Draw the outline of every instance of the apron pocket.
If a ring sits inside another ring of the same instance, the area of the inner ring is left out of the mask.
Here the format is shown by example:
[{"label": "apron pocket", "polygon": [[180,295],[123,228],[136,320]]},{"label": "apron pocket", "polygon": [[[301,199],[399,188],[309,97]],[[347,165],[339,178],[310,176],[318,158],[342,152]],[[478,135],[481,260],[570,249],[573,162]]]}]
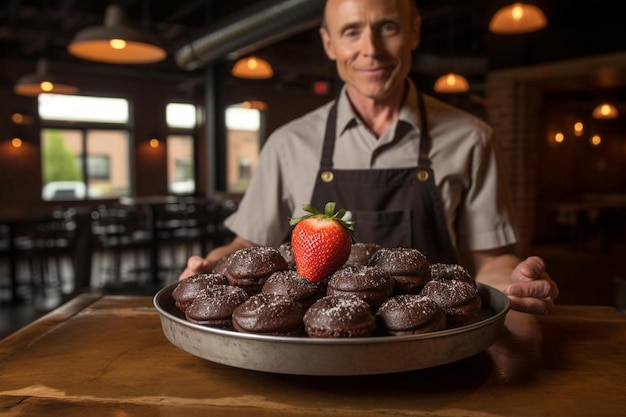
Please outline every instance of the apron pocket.
[{"label": "apron pocket", "polygon": [[367,243],[376,243],[388,248],[399,247],[412,247],[412,233],[411,210],[401,210],[399,211],[386,211],[382,212],[362,211],[355,211],[355,238],[356,242]]}]

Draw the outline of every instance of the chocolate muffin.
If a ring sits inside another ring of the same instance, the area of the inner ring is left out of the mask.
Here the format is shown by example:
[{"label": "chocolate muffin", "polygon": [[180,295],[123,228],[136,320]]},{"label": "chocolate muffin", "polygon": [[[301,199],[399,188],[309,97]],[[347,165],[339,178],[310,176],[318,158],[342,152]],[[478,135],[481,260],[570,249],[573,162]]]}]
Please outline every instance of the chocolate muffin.
[{"label": "chocolate muffin", "polygon": [[283,242],[278,248],[278,250],[285,259],[287,262],[289,269],[294,269],[296,268],[295,259],[291,242]]},{"label": "chocolate muffin", "polygon": [[312,282],[299,275],[297,271],[293,269],[279,271],[272,274],[265,282],[261,291],[263,293],[285,295],[292,298],[306,309],[318,299],[325,295],[325,288],[321,282]]},{"label": "chocolate muffin", "polygon": [[277,248],[264,246],[246,248],[237,250],[230,257],[227,268],[227,278],[230,284],[243,288],[251,295],[259,293],[263,285],[268,277],[275,272],[289,269],[287,262],[280,253]]},{"label": "chocolate muffin", "polygon": [[307,336],[315,338],[333,338],[364,337],[371,336],[374,332],[376,328],[376,320],[370,309],[370,306],[364,300],[352,295],[327,295],[314,303],[306,312],[303,319]]},{"label": "chocolate muffin", "polygon": [[398,248],[381,248],[373,254],[368,265],[372,266],[376,266],[383,270],[394,282],[394,294],[419,293],[429,279],[430,270],[429,269],[430,264],[427,259],[419,250],[412,248],[396,247]]},{"label": "chocolate muffin", "polygon": [[185,310],[185,315],[188,321],[198,324],[232,330],[232,316],[234,309],[247,300],[249,297],[246,291],[239,287],[227,285],[214,285],[205,289],[196,297]]},{"label": "chocolate muffin", "polygon": [[274,336],[304,336],[303,317],[305,311],[302,306],[289,296],[274,294],[260,293],[252,296],[234,310],[232,315],[233,325],[236,331],[247,333],[251,333]]},{"label": "chocolate muffin", "polygon": [[446,315],[442,308],[434,301],[430,298],[416,294],[402,294],[390,298],[381,305],[376,314],[380,329],[391,335],[399,336],[420,334],[437,331],[445,329],[447,324]]},{"label": "chocolate muffin", "polygon": [[178,282],[172,293],[172,296],[175,302],[176,307],[183,311],[190,305],[194,298],[200,294],[204,290],[210,286],[215,285],[223,285],[228,284],[227,278],[221,274],[209,273],[199,273],[186,278]]},{"label": "chocolate muffin", "polygon": [[458,280],[431,280],[425,286],[419,294],[430,298],[438,304],[446,313],[448,325],[458,325],[467,323],[478,314],[481,309],[482,302],[477,289],[469,283]]},{"label": "chocolate muffin", "polygon": [[382,248],[382,246],[378,244],[374,243],[362,243],[356,242],[351,245],[351,251],[348,259],[345,264],[348,265],[367,265],[373,254],[378,250]]},{"label": "chocolate muffin", "polygon": [[394,283],[382,269],[374,266],[354,265],[342,267],[331,275],[327,285],[326,295],[353,295],[365,301],[370,305],[372,312],[375,312],[382,303],[392,295]]},{"label": "chocolate muffin", "polygon": [[452,264],[436,263],[430,265],[430,280],[458,280],[470,283],[473,287],[477,287],[475,280],[463,266],[456,264]]}]

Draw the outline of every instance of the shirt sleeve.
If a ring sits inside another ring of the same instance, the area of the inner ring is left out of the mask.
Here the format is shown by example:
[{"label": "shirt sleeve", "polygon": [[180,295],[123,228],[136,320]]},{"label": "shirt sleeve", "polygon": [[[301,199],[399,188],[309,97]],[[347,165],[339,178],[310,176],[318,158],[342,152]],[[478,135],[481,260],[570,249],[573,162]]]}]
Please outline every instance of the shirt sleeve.
[{"label": "shirt sleeve", "polygon": [[471,179],[459,214],[457,228],[459,248],[467,250],[487,250],[515,244],[517,240],[516,232],[511,217],[512,212],[508,187],[500,166],[495,139],[490,135],[486,135],[476,142],[469,157],[469,170]]},{"label": "shirt sleeve", "polygon": [[237,235],[258,245],[269,246],[277,246],[284,241],[290,232],[289,219],[291,211],[283,194],[283,171],[278,150],[278,139],[275,134],[270,136],[260,152],[259,159],[250,183],[238,207],[237,211],[225,220],[225,225]]}]

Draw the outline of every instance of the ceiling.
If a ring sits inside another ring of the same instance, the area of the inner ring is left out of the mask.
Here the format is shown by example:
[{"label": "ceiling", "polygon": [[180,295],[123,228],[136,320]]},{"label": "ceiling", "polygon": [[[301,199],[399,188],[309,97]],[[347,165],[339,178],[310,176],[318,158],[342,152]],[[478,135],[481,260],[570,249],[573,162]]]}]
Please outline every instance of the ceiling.
[{"label": "ceiling", "polygon": [[[416,72],[433,75],[451,68],[480,78],[488,70],[508,68],[626,51],[626,27],[619,9],[619,2],[600,0],[592,2],[573,2],[569,0],[527,1],[540,6],[548,16],[548,27],[535,33],[523,35],[497,35],[489,33],[487,28],[490,17],[498,7],[510,2],[505,0],[417,0],[423,15],[422,39],[416,55]],[[0,57],[33,63],[43,56],[53,63],[77,66],[109,66],[112,64],[93,64],[71,56],[65,51],[74,34],[84,27],[102,24],[105,10],[112,0],[4,0],[0,6]],[[122,66],[128,71],[149,71],[167,76],[187,77],[203,68],[183,69],[174,58],[180,49],[222,23],[241,15],[264,12],[269,4],[280,3],[285,0],[186,0],[117,0],[127,13],[132,24],[149,29],[155,33],[168,51],[168,59],[160,63],[136,66]],[[333,77],[334,68],[324,56],[316,27],[310,25],[283,39],[274,39],[270,42],[260,42],[252,47],[256,54],[266,57],[274,67],[278,78],[292,79],[296,77]],[[220,56],[214,61],[226,61],[226,56]]]}]

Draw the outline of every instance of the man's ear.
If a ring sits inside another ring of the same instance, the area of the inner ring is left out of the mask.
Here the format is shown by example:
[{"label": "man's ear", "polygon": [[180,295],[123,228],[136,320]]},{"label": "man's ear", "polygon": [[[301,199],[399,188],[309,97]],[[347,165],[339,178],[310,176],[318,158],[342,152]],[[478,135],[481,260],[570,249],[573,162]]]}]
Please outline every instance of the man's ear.
[{"label": "man's ear", "polygon": [[330,60],[336,60],[336,56],[333,49],[331,39],[327,29],[323,27],[322,26],[319,30],[322,41],[323,46],[326,54]]},{"label": "man's ear", "polygon": [[418,16],[415,16],[412,22],[411,29],[411,48],[412,50],[416,49],[419,44],[420,40],[421,32],[421,26],[422,20],[420,15],[416,15]]}]

